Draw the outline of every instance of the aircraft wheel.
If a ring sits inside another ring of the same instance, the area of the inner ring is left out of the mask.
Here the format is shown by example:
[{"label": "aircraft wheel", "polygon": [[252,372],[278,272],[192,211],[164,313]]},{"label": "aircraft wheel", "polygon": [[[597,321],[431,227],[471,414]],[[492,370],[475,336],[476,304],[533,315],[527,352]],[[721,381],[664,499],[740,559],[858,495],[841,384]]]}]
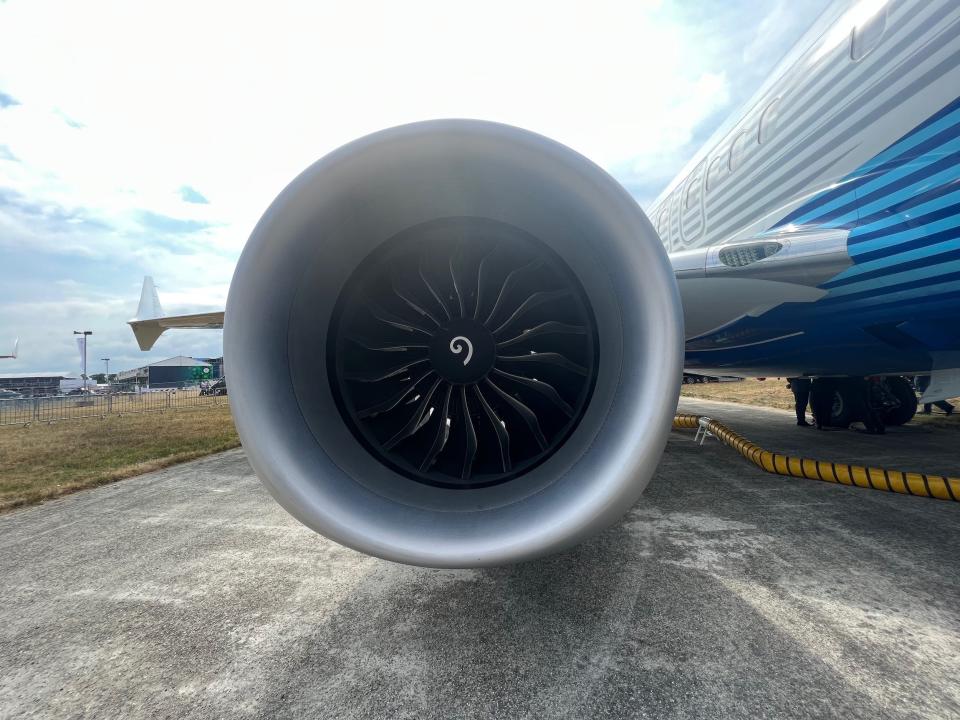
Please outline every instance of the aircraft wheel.
[{"label": "aircraft wheel", "polygon": [[918,400],[914,388],[906,378],[901,376],[886,378],[886,385],[891,394],[900,402],[899,406],[891,409],[885,413],[884,420],[886,425],[895,426],[903,425],[911,420],[917,412],[918,406]]},{"label": "aircraft wheel", "polygon": [[810,401],[814,416],[818,418],[821,425],[832,427],[847,427],[856,420],[854,408],[856,407],[850,384],[839,378],[818,378],[812,384]]}]

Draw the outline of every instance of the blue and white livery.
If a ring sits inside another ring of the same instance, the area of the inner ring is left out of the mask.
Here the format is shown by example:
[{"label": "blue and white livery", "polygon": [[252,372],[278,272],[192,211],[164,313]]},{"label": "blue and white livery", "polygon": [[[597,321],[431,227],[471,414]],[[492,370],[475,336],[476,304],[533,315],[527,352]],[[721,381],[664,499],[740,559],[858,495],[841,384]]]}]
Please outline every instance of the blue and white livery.
[{"label": "blue and white livery", "polygon": [[[960,49],[960,4],[952,0],[870,0],[836,3],[817,21],[738,117],[726,124],[652,205],[649,214],[671,256],[683,298],[687,330],[686,367],[692,371],[760,376],[780,376],[953,375],[960,366]],[[960,394],[960,387],[944,387],[942,392]]]}]

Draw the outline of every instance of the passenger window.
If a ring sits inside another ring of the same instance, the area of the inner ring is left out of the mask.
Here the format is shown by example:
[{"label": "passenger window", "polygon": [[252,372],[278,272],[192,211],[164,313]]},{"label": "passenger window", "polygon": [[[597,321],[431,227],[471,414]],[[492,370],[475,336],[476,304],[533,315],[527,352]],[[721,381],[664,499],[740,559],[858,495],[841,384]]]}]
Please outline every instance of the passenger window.
[{"label": "passenger window", "polygon": [[778,97],[769,103],[762,115],[759,124],[757,140],[758,138],[758,144],[763,144],[769,140],[775,130],[779,114],[780,98]]},{"label": "passenger window", "polygon": [[871,52],[880,42],[885,31],[887,16],[887,10],[885,5],[864,21],[853,27],[851,38],[851,57],[852,61],[858,61]]},{"label": "passenger window", "polygon": [[722,157],[718,156],[712,160],[709,166],[706,181],[706,189],[708,192],[716,187],[722,170]]},{"label": "passenger window", "polygon": [[748,131],[743,131],[736,137],[731,146],[728,165],[731,172],[735,170],[742,165],[746,151],[746,147],[752,138],[752,133]]}]

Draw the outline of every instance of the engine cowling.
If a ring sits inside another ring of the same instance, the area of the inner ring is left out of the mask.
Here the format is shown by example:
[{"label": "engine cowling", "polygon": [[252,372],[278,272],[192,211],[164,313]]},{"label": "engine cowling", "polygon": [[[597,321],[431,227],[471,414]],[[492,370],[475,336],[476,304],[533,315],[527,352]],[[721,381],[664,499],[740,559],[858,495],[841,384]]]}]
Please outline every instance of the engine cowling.
[{"label": "engine cowling", "polygon": [[637,501],[659,461],[676,407],[682,363],[682,316],[674,276],[657,234],[633,199],[603,170],[565,146],[518,128],[480,121],[449,120],[417,123],[375,133],[340,148],[308,168],[279,195],[256,226],[237,265],[227,303],[223,346],[234,418],[250,462],[275,499],[302,523],[342,544],[389,560],[434,567],[474,567],[526,560],[570,546],[617,520]]}]

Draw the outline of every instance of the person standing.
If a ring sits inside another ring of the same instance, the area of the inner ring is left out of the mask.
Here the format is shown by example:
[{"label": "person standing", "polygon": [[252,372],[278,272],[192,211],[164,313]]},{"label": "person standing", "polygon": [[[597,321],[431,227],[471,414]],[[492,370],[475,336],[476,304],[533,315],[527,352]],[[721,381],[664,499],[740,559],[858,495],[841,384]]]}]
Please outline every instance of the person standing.
[{"label": "person standing", "polygon": [[806,419],[806,412],[810,396],[811,380],[807,378],[788,378],[788,387],[793,393],[795,400],[796,425],[803,427],[810,427],[811,425]]},{"label": "person standing", "polygon": [[884,391],[879,377],[850,379],[854,386],[859,386],[860,390],[854,396],[859,396],[860,406],[858,415],[861,419],[868,434],[885,434],[885,413],[889,407],[886,403]]}]

